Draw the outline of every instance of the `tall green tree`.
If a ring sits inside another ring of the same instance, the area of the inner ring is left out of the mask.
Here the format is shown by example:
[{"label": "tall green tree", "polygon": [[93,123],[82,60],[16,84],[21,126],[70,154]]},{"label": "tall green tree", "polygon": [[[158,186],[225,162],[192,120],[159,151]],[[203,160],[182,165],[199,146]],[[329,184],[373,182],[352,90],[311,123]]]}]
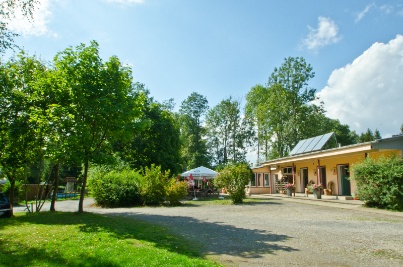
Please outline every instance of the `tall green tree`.
[{"label": "tall green tree", "polygon": [[378,129],[376,129],[374,133],[374,140],[377,140],[382,138],[380,133]]},{"label": "tall green tree", "polygon": [[181,139],[182,147],[181,151],[185,169],[189,169],[201,166],[210,166],[206,143],[203,139],[205,132],[205,130],[202,124],[204,116],[208,109],[208,102],[205,96],[203,96],[195,92],[194,92],[180,104],[179,117],[181,128]]},{"label": "tall green tree", "polygon": [[[289,111],[285,115],[285,130],[287,134],[287,138],[282,142],[278,142],[278,145],[282,147],[279,150],[279,156],[283,156],[287,155],[287,151],[297,144],[299,140],[303,139],[308,136],[305,133],[306,127],[304,123],[313,111],[311,101],[315,100],[315,94],[316,90],[308,86],[308,82],[313,78],[315,74],[311,65],[307,63],[303,57],[288,57],[279,68],[275,68],[269,79],[268,84],[269,88],[280,86],[286,90],[282,93],[283,99],[279,104]],[[276,99],[278,102],[280,99]]]},{"label": "tall green tree", "polygon": [[38,126],[36,121],[32,115],[32,110],[35,105],[35,101],[32,97],[34,90],[34,83],[37,78],[44,75],[46,68],[42,62],[33,57],[28,57],[24,53],[20,53],[17,58],[0,65],[0,101],[0,148],[0,164],[2,168],[2,172],[6,175],[11,185],[10,196],[11,204],[14,199],[14,188],[16,180],[21,180],[25,178],[28,165],[36,159],[38,154],[43,154],[42,146],[44,137],[38,130]]},{"label": "tall green tree", "polygon": [[247,120],[242,118],[240,101],[233,100],[231,96],[227,99],[223,100],[213,108],[209,110],[206,119],[206,128],[209,151],[213,152],[211,157],[216,165],[226,164],[229,162],[234,163],[246,161],[247,146],[253,132]]},{"label": "tall green tree", "polygon": [[375,132],[372,132],[372,130],[368,128],[366,132],[365,133],[361,133],[359,137],[359,142],[368,142],[383,138],[382,137],[378,129],[375,130]]},{"label": "tall green tree", "polygon": [[314,117],[318,116],[324,112],[321,108],[311,103],[315,98],[315,89],[310,88],[308,85],[309,80],[315,76],[311,65],[307,63],[304,58],[296,57],[288,57],[279,68],[275,68],[273,72],[270,76],[266,87],[258,86],[253,87],[247,96],[246,112],[247,116],[255,116],[256,120],[255,122],[259,132],[258,141],[266,143],[263,154],[266,159],[286,156],[299,140],[312,136],[311,123]]},{"label": "tall green tree", "polygon": [[270,130],[267,124],[267,118],[264,106],[265,100],[268,96],[267,88],[265,86],[258,84],[251,88],[251,90],[247,93],[246,97],[245,112],[245,116],[250,123],[254,126],[255,130],[255,137],[251,139],[252,143],[256,144],[257,154],[257,162],[258,166],[262,160],[263,161],[269,158],[270,144],[271,143],[269,134],[268,133]]},{"label": "tall green tree", "polygon": [[15,48],[16,46],[14,42],[14,38],[18,36],[18,34],[10,30],[9,23],[15,17],[15,13],[19,11],[23,14],[23,16],[31,20],[33,19],[33,12],[34,6],[39,3],[34,0],[1,0],[0,3],[1,8],[0,9],[0,54],[4,53],[7,49],[11,48]]},{"label": "tall green tree", "polygon": [[70,97],[69,85],[63,80],[63,73],[53,68],[48,68],[45,74],[36,80],[33,97],[37,102],[31,111],[34,119],[37,123],[38,134],[45,136],[43,147],[45,148],[44,159],[50,162],[50,171],[54,174],[53,183],[54,191],[52,197],[50,210],[55,211],[56,196],[58,191],[59,181],[59,172],[61,164],[67,164],[78,165],[71,156],[68,142],[69,136],[73,134],[72,130],[74,127],[74,118],[71,112],[71,107],[72,103]]},{"label": "tall green tree", "polygon": [[[149,97],[144,97],[143,112],[139,119],[140,126],[133,133],[128,143],[117,142],[115,145],[115,151],[119,153],[123,160],[129,162],[130,166],[135,169],[141,169],[145,167],[151,167],[151,165],[160,166],[162,171],[169,171],[174,174],[179,174],[182,170],[180,152],[180,132],[179,125],[174,113],[170,109],[171,105],[160,104]],[[141,90],[144,94],[148,95],[148,91]]]},{"label": "tall green tree", "polygon": [[81,183],[81,191],[78,211],[83,213],[83,204],[88,174],[89,163],[98,161],[108,151],[115,140],[128,137],[128,126],[132,125],[135,118],[139,116],[135,98],[133,94],[132,74],[130,68],[122,64],[117,57],[114,56],[104,63],[99,54],[99,44],[93,40],[89,46],[82,44],[74,49],[70,47],[56,55],[54,62],[56,69],[61,73],[65,83],[68,84],[71,101],[69,113],[74,119],[74,125],[68,142],[76,158],[84,164],[84,172]]},{"label": "tall green tree", "polygon": [[[307,125],[312,125],[312,127],[306,127],[310,129],[310,133],[306,138],[320,135],[331,132],[335,133],[336,140],[338,145],[343,146],[359,143],[359,136],[353,131],[351,131],[349,126],[345,124],[341,124],[339,120],[326,117],[324,113],[320,112],[312,115],[308,120]],[[328,148],[334,148],[334,146]]]}]

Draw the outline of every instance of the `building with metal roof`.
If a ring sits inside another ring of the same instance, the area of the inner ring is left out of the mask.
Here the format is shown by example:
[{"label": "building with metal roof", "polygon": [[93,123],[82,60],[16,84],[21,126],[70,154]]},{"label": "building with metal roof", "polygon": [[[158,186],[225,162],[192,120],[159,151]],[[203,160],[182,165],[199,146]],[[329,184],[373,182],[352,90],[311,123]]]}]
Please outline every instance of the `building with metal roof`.
[{"label": "building with metal roof", "polygon": [[356,192],[356,185],[353,179],[349,179],[354,175],[350,169],[352,165],[363,160],[367,157],[375,158],[376,159],[382,156],[388,156],[391,154],[403,156],[403,134],[397,135],[391,137],[368,142],[345,146],[326,149],[326,144],[331,140],[334,135],[332,132],[324,135],[307,139],[301,141],[294,147],[289,156],[281,158],[265,161],[259,166],[253,168],[254,177],[251,181],[248,188],[248,193],[253,194],[267,194],[280,193],[284,192],[284,185],[291,182],[295,187],[295,192],[300,193],[306,193],[306,189],[309,184],[322,184],[326,192],[336,196],[350,196]]}]

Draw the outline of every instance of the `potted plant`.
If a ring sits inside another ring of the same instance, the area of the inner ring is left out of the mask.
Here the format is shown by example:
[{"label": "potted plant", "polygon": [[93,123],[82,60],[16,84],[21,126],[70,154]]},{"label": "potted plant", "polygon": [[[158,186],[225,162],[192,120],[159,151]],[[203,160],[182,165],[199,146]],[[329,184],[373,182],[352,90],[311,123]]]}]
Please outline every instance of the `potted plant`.
[{"label": "potted plant", "polygon": [[287,190],[287,196],[292,196],[292,194],[295,189],[295,185],[290,183],[289,183],[285,185],[285,189]]},{"label": "potted plant", "polygon": [[354,200],[359,200],[358,193],[354,192],[353,194],[352,192],[352,196]]},{"label": "potted plant", "polygon": [[312,187],[313,192],[315,200],[316,199],[321,199],[321,194],[323,189],[323,185],[321,184],[313,184]]}]

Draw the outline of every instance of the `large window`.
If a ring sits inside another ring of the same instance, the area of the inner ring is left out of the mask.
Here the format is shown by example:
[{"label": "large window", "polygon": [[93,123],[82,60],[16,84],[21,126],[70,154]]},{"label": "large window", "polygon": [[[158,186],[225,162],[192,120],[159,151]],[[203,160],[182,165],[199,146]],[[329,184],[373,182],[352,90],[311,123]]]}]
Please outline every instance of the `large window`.
[{"label": "large window", "polygon": [[255,173],[253,177],[252,176],[250,185],[254,187],[269,187],[270,185],[270,174],[268,173]]},{"label": "large window", "polygon": [[[292,174],[292,167],[286,167],[284,168],[283,169],[283,174]],[[294,173],[295,171],[295,166],[294,168]]]},{"label": "large window", "polygon": [[264,176],[264,185],[265,187],[269,187],[270,185],[270,175],[269,173],[265,173]]},{"label": "large window", "polygon": [[251,177],[251,181],[250,182],[251,186],[256,186],[256,179],[257,175],[255,172],[255,175]]}]

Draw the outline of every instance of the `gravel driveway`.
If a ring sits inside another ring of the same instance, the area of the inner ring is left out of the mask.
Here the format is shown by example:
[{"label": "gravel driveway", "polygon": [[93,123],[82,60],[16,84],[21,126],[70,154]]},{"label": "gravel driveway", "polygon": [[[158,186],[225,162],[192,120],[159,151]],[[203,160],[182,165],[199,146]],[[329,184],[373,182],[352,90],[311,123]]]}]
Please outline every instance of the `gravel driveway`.
[{"label": "gravel driveway", "polygon": [[[92,200],[87,198],[85,211],[98,213],[131,217],[159,224],[184,237],[194,242],[206,256],[226,266],[284,266],[288,265],[299,266],[403,266],[403,216],[399,213],[384,212],[383,214],[368,212],[368,209],[351,205],[310,201],[294,200],[283,198],[268,197],[260,199],[256,202],[242,205],[188,205],[180,207],[155,207],[104,209],[91,207]],[[77,211],[77,201],[64,201],[57,203],[56,210]]]}]

